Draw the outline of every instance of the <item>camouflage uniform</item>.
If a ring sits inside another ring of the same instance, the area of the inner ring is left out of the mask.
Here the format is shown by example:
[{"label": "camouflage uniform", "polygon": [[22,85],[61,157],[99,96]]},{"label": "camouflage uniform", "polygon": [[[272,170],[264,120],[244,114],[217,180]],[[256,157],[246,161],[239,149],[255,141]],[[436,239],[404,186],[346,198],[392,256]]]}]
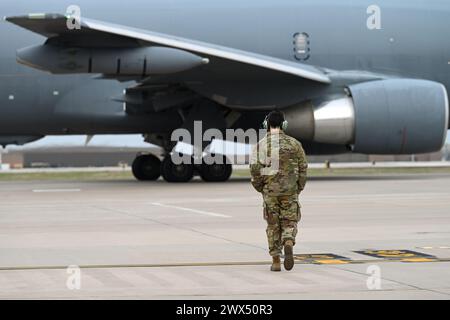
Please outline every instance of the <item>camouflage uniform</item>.
[{"label": "camouflage uniform", "polygon": [[257,191],[263,194],[264,204],[264,217],[268,224],[267,232],[270,254],[275,257],[281,255],[282,251],[282,247],[287,240],[292,240],[294,244],[297,233],[297,225],[301,218],[300,205],[298,201],[299,195],[304,188],[306,183],[307,173],[307,162],[305,153],[300,142],[280,131],[279,134],[269,134],[257,144],[253,151],[251,165],[252,184]]}]

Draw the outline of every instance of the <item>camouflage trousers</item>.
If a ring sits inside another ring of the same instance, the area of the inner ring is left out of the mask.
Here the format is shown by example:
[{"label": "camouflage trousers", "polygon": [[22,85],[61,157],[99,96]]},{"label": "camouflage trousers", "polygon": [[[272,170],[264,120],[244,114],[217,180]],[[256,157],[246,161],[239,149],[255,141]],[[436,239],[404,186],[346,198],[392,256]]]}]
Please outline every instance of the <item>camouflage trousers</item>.
[{"label": "camouflage trousers", "polygon": [[298,201],[298,195],[282,196],[270,196],[264,195],[264,218],[267,222],[268,226],[266,231],[267,235],[270,253],[271,256],[278,256],[282,254],[282,249],[284,244],[287,240],[291,240],[295,243],[296,238],[298,231],[298,224],[301,219],[300,205]]}]

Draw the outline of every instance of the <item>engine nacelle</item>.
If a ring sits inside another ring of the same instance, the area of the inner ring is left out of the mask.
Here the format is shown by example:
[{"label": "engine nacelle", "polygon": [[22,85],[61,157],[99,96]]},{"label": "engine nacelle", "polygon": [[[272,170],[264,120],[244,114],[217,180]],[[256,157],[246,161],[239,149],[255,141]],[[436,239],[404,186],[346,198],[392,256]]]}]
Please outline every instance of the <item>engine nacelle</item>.
[{"label": "engine nacelle", "polygon": [[432,152],[440,150],[445,143],[449,121],[449,107],[447,91],[443,85],[432,81],[405,79],[394,79],[369,82],[349,86],[348,90],[350,95],[333,100],[317,104],[310,102],[286,109],[286,116],[290,126],[289,133],[300,139],[321,143],[347,145],[355,152],[369,154],[412,154]]}]

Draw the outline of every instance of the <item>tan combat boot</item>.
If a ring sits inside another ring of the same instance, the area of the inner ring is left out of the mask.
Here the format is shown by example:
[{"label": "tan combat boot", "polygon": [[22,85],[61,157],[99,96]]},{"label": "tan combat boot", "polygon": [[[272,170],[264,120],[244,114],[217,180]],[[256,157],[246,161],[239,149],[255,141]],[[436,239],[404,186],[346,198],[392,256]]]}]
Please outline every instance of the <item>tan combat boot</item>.
[{"label": "tan combat boot", "polygon": [[273,260],[272,266],[271,267],[271,271],[276,272],[280,272],[281,270],[281,261],[280,256],[277,256],[272,258]]},{"label": "tan combat boot", "polygon": [[285,255],[284,262],[284,266],[287,271],[289,271],[293,269],[295,262],[294,263],[293,249],[294,245],[293,241],[289,240],[288,239],[285,243],[284,248],[284,257]]}]

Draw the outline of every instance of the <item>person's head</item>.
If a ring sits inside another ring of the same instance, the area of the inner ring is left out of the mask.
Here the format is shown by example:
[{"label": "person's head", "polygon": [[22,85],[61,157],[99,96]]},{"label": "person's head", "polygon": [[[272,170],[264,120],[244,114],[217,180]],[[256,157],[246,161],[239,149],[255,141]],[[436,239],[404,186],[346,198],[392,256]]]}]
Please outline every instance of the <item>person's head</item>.
[{"label": "person's head", "polygon": [[267,117],[267,126],[269,130],[286,130],[287,128],[287,122],[286,120],[283,112],[276,110],[270,113]]}]

